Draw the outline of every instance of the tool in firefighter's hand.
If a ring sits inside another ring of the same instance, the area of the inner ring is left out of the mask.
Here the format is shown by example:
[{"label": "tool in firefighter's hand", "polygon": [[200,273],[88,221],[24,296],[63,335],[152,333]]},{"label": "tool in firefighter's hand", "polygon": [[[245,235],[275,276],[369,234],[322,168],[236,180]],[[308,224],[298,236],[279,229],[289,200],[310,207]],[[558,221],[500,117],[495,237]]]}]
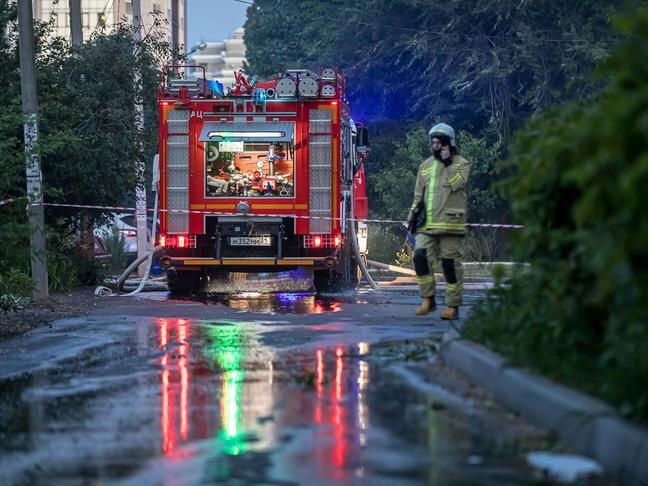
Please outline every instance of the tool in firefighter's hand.
[{"label": "tool in firefighter's hand", "polygon": [[416,233],[417,228],[423,225],[425,221],[425,205],[421,200],[416,206],[412,212],[412,216],[408,223],[407,229],[412,235]]}]

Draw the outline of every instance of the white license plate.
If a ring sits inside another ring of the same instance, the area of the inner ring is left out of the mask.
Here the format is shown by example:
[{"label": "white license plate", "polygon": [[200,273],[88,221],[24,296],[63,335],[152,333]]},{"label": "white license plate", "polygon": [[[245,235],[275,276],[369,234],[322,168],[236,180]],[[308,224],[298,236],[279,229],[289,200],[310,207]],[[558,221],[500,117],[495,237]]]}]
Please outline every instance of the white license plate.
[{"label": "white license plate", "polygon": [[230,246],[272,246],[272,241],[270,236],[255,236],[253,237],[230,237]]}]

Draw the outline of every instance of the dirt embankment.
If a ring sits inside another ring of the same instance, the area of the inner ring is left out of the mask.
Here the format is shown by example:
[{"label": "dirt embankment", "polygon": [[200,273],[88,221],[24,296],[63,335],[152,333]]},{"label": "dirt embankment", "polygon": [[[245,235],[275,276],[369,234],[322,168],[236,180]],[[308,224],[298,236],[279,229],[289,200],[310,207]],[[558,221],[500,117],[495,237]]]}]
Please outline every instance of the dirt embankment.
[{"label": "dirt embankment", "polygon": [[85,288],[63,293],[52,294],[46,304],[29,303],[22,309],[4,314],[0,314],[0,340],[26,332],[33,329],[47,325],[54,320],[86,314],[97,309],[105,308],[111,305],[110,299],[103,298],[94,296],[94,288]]}]

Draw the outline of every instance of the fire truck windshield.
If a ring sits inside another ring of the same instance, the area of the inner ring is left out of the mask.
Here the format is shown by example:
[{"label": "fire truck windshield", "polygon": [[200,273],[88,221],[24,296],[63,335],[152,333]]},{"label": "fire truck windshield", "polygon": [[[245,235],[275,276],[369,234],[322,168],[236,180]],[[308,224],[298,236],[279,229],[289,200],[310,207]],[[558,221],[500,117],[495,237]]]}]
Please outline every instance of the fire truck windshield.
[{"label": "fire truck windshield", "polygon": [[260,197],[264,196],[281,197],[294,197],[294,160],[292,143],[286,142],[209,141],[205,143],[205,166],[206,176],[205,197]]}]

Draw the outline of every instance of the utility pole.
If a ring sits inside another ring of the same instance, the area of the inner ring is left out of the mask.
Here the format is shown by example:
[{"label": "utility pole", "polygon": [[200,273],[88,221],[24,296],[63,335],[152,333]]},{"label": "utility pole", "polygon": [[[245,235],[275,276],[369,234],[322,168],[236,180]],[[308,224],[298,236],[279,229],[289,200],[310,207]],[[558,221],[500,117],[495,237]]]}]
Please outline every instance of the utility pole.
[{"label": "utility pole", "polygon": [[24,138],[26,157],[27,194],[29,203],[29,216],[31,264],[32,278],[34,285],[33,297],[35,301],[44,301],[49,297],[45,234],[44,227],[44,213],[42,189],[42,177],[38,147],[38,104],[35,71],[35,56],[33,38],[33,14],[31,1],[18,1],[19,45],[21,80],[22,106],[24,118]]},{"label": "utility pole", "polygon": [[172,44],[172,64],[178,64],[179,56],[179,0],[171,0],[171,16]]},{"label": "utility pole", "polygon": [[77,47],[82,45],[83,41],[83,37],[81,15],[81,0],[69,0],[70,21],[71,37],[71,41],[73,45]]},{"label": "utility pole", "polygon": [[[137,245],[138,258],[144,257],[147,253],[147,221],[146,216],[147,212],[145,176],[144,152],[144,148],[141,142],[138,144],[139,150],[137,165],[136,209]],[[135,124],[138,137],[140,137],[144,131],[144,118],[142,74],[137,63],[139,55],[137,51],[138,47],[134,45],[134,51],[136,63],[134,67],[134,84],[136,117]],[[133,0],[132,5],[133,31],[133,39],[136,44],[141,39],[142,20],[141,13],[141,5],[140,0]],[[141,264],[138,268],[138,272],[139,276],[143,276],[145,268],[145,264]],[[151,239],[155,236],[151,234]]]}]

